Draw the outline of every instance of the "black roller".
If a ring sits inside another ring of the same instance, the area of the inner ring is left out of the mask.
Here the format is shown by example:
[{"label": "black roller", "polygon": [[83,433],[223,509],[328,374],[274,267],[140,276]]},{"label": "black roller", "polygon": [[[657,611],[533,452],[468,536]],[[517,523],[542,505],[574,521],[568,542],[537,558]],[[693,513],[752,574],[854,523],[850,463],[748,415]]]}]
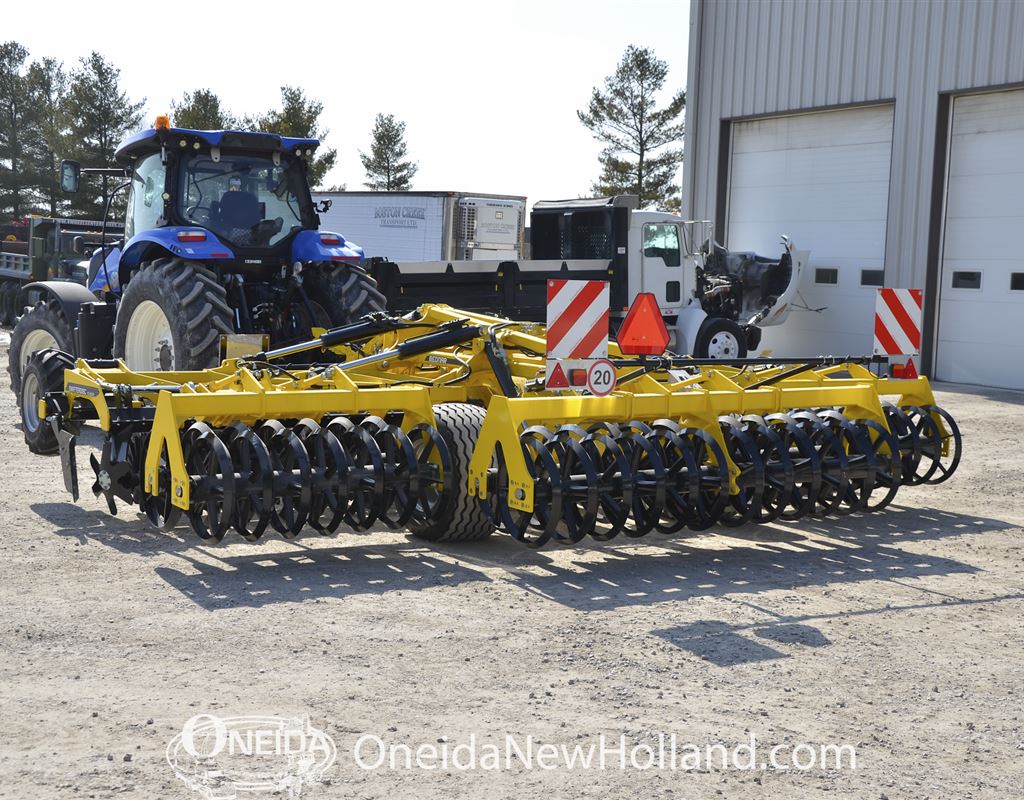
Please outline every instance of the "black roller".
[{"label": "black roller", "polygon": [[288,540],[299,535],[308,518],[312,497],[311,465],[309,455],[297,433],[284,425],[281,421],[272,419],[265,422],[257,429],[257,434],[267,446],[274,469],[274,490],[275,504],[270,515],[270,526]]},{"label": "black roller", "polygon": [[202,538],[220,542],[232,525],[235,508],[235,469],[228,449],[211,427],[204,422],[195,422],[188,429],[183,439],[183,455],[191,484],[188,516],[194,530]]},{"label": "black roller", "polygon": [[720,521],[724,526],[737,527],[757,518],[763,514],[763,497],[766,491],[767,477],[762,452],[757,439],[757,427],[734,418],[723,418],[720,422],[729,458],[741,470],[737,480],[738,493],[730,496],[728,503],[724,506]]},{"label": "black roller", "polygon": [[253,542],[260,538],[268,526],[275,503],[274,488],[274,470],[270,454],[266,445],[248,425],[237,423],[220,434],[226,443],[233,462],[238,485],[236,489],[234,514],[232,520],[234,529],[248,541]]}]

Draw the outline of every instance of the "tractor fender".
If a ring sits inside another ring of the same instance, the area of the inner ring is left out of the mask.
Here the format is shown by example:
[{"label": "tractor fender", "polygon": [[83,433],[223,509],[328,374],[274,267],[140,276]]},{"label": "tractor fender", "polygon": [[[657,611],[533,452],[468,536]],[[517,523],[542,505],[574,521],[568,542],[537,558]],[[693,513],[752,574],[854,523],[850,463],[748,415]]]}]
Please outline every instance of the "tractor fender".
[{"label": "tractor fender", "polygon": [[[204,228],[185,226],[173,226],[146,230],[132,237],[125,245],[118,264],[118,283],[122,286],[126,283],[130,272],[144,262],[165,255],[183,259],[201,261],[234,260],[234,252],[210,231]],[[206,238],[202,241],[179,241],[178,234],[184,232],[202,233]]]},{"label": "tractor fender", "polygon": [[72,329],[76,326],[80,306],[84,303],[95,302],[98,298],[83,285],[69,281],[43,281],[26,284],[24,291],[35,289],[44,292],[47,297],[58,302],[64,315]]},{"label": "tractor fender", "polygon": [[326,231],[306,230],[297,233],[292,243],[292,262],[300,262],[304,263],[315,262],[347,261],[352,262],[365,260],[365,253],[362,247],[345,239],[342,235]]}]

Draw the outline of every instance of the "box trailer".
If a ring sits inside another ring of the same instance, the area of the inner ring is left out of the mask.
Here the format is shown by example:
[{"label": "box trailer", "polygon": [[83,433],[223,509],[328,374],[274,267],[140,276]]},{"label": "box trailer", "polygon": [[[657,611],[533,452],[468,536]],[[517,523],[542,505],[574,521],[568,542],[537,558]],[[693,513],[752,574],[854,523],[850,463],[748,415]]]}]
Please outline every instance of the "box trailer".
[{"label": "box trailer", "polygon": [[314,202],[331,201],[328,210],[320,212],[320,228],[341,232],[347,239],[363,247],[368,258],[381,257],[393,261],[472,260],[495,261],[520,259],[523,254],[526,197],[456,192],[361,192],[313,192]]}]

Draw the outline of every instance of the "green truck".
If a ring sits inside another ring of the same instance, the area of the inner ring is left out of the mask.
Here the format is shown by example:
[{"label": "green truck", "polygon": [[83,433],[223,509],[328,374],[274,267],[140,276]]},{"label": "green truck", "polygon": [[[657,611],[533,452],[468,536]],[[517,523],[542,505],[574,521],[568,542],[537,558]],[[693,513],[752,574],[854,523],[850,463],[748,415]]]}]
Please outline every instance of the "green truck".
[{"label": "green truck", "polygon": [[[65,280],[82,284],[86,283],[88,256],[101,241],[102,223],[98,221],[32,216],[24,228],[27,241],[17,239],[17,233],[0,242],[0,325],[12,327],[27,305],[33,305],[32,289],[25,288],[34,281]],[[107,222],[106,237],[116,237],[123,231],[123,225]]]}]

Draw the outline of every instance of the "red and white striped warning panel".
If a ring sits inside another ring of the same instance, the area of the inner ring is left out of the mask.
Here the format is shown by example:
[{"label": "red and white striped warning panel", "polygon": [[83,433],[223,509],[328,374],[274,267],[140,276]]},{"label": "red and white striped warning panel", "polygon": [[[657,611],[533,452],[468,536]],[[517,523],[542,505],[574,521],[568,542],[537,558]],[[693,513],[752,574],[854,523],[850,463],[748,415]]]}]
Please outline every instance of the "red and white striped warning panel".
[{"label": "red and white striped warning panel", "polygon": [[874,355],[917,355],[920,351],[923,292],[919,289],[903,289],[883,288],[877,290],[876,306],[874,326]]},{"label": "red and white striped warning panel", "polygon": [[609,294],[608,282],[603,281],[579,281],[555,279],[547,281],[547,357],[555,359],[585,359],[608,358]]}]

